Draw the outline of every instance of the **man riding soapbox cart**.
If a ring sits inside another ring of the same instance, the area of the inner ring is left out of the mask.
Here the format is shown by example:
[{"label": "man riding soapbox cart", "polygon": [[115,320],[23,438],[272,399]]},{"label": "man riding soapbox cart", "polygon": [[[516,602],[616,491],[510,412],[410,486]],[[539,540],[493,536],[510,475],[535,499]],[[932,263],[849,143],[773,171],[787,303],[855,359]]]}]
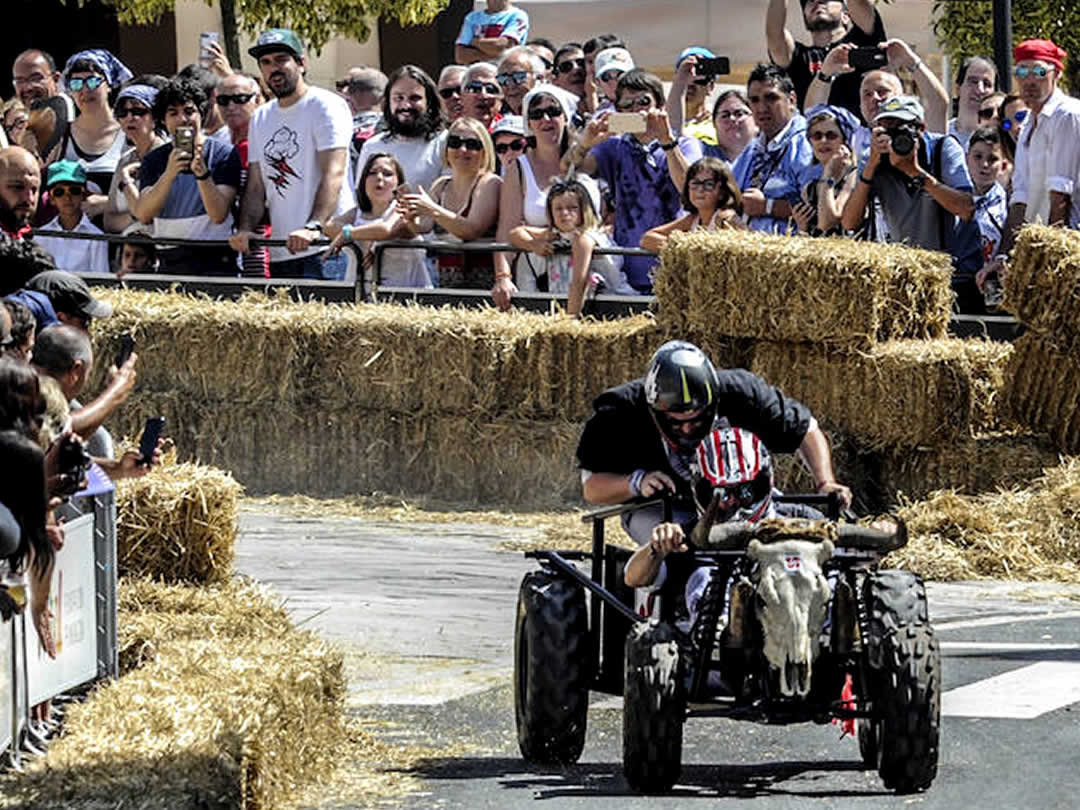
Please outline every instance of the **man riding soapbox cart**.
[{"label": "man riding soapbox cart", "polygon": [[[659,503],[654,499],[597,509],[583,516],[593,527],[592,552],[531,551],[525,555],[540,561],[540,569],[526,574],[520,587],[516,621],[514,686],[518,741],[524,759],[538,763],[575,763],[584,748],[589,690],[623,696],[623,761],[625,778],[634,790],[650,793],[670,790],[680,775],[683,724],[688,717],[714,716],[776,724],[838,719],[850,729],[856,725],[862,761],[879,772],[886,788],[905,794],[928,788],[937,772],[940,708],[940,651],[929,621],[924,583],[915,573],[878,568],[881,556],[906,544],[906,528],[898,517],[866,526],[840,521],[840,501],[819,495],[777,496],[778,504],[812,504],[827,510],[830,520],[772,519],[757,522],[712,522],[709,508],[690,534],[687,553],[668,555],[667,579],[659,589],[659,606],[650,617],[634,612],[635,592],[623,582],[630,551],[604,543],[605,519]],[[695,571],[708,582],[689,616],[682,588]],[[589,561],[592,572],[588,576],[570,561]],[[672,504],[664,501],[668,521]]]}]

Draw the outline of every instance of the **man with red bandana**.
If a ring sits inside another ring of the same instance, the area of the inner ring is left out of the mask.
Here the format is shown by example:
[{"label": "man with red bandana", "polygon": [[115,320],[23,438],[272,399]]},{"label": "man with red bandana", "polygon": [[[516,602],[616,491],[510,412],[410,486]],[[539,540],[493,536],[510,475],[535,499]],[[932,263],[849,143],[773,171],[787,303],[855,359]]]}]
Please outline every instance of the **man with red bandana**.
[{"label": "man with red bandana", "polygon": [[997,261],[987,265],[976,280],[981,288],[988,276],[1005,272],[1005,260],[1023,223],[1040,221],[1050,225],[1063,225],[1074,228],[1080,225],[1080,198],[1075,187],[1080,175],[1080,101],[1065,94],[1058,86],[1067,55],[1066,51],[1050,40],[1033,39],[1022,42],[1014,48],[1014,72],[1020,96],[1031,112],[1017,143],[1010,210]]}]

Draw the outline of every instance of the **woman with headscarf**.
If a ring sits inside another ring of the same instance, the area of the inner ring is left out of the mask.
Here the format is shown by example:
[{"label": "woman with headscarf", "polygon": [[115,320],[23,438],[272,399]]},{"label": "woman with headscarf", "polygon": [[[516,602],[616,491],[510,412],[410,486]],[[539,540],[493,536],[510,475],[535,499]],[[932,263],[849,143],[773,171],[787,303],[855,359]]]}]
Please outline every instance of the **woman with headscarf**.
[{"label": "woman with headscarf", "polygon": [[166,81],[164,77],[149,75],[138,77],[122,87],[117,96],[114,107],[115,117],[132,147],[123,154],[113,175],[108,193],[108,203],[105,210],[104,225],[107,232],[120,233],[137,221],[132,213],[139,198],[138,170],[142,159],[147,153],[165,142],[165,136],[155,125],[153,106],[159,89]]},{"label": "woman with headscarf", "polygon": [[93,219],[103,214],[108,200],[107,194],[112,178],[126,145],[126,135],[114,116],[109,100],[110,91],[132,78],[132,72],[107,50],[93,49],[78,52],[68,59],[63,73],[66,88],[73,98],[80,114],[71,124],[57,156],[50,156],[49,162],[58,159],[74,160],[82,164],[87,174],[89,195],[84,201],[84,212]]},{"label": "woman with headscarf", "polygon": [[851,141],[859,122],[846,108],[826,105],[819,105],[809,109],[806,114],[807,124],[806,136],[813,151],[813,163],[800,175],[801,201],[792,207],[792,215],[801,233],[812,236],[821,236],[842,234],[841,216],[843,208],[857,181]]}]

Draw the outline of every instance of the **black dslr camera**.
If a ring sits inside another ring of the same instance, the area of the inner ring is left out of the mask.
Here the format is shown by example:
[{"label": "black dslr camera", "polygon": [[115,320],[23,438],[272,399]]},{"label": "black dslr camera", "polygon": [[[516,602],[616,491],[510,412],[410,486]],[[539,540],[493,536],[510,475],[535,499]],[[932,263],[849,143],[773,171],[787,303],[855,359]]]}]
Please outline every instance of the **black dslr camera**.
[{"label": "black dslr camera", "polygon": [[905,123],[891,127],[886,131],[890,138],[891,149],[893,153],[902,156],[906,156],[912,153],[918,141],[919,135],[919,129],[913,125]]},{"label": "black dslr camera", "polygon": [[66,496],[73,494],[79,490],[92,462],[92,460],[83,443],[73,435],[64,438],[58,452],[58,467],[63,481],[55,495]]}]

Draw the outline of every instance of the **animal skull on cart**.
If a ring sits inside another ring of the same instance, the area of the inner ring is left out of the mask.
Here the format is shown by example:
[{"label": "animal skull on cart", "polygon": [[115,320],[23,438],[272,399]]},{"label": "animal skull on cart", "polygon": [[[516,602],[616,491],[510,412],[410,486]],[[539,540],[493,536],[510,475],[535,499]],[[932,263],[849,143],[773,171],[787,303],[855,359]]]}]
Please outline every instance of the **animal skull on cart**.
[{"label": "animal skull on cart", "polygon": [[820,638],[831,593],[828,582],[822,572],[822,566],[834,553],[834,544],[830,541],[788,540],[766,544],[754,539],[748,545],[748,555],[758,562],[757,590],[762,599],[757,600],[757,615],[764,632],[764,654],[770,665],[779,671],[780,692],[787,697],[805,697],[810,689],[812,666],[820,647]]}]

